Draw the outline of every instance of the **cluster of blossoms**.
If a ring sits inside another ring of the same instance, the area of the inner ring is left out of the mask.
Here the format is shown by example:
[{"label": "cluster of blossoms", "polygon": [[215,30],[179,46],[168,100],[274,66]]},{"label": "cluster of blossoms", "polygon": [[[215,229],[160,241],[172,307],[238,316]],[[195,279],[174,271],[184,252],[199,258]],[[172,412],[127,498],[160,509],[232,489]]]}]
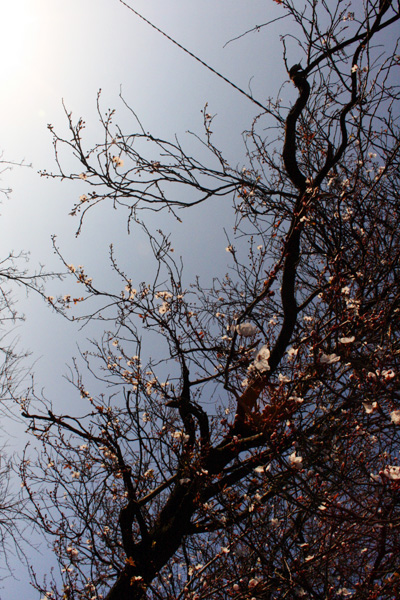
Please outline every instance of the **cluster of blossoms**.
[{"label": "cluster of blossoms", "polygon": [[175,440],[181,441],[184,443],[188,441],[189,440],[189,436],[183,431],[177,430],[170,433],[171,437]]},{"label": "cluster of blossoms", "polygon": [[378,474],[371,473],[371,478],[373,481],[380,482],[382,481],[382,478],[384,478],[395,481],[399,481],[400,479],[400,466],[387,465],[385,469]]},{"label": "cluster of blossoms", "polygon": [[92,278],[87,277],[84,271],[84,267],[82,265],[78,265],[78,267],[76,267],[72,264],[68,264],[67,267],[69,271],[77,276],[77,281],[84,284],[89,285],[92,283]]},{"label": "cluster of blossoms", "polygon": [[112,158],[112,162],[113,162],[116,168],[119,167],[123,167],[124,163],[123,159],[120,158],[122,157],[117,156],[113,156]]},{"label": "cluster of blossoms", "polygon": [[298,348],[296,348],[292,347],[287,350],[288,361],[294,361],[298,353]]},{"label": "cluster of blossoms", "polygon": [[270,351],[268,347],[264,344],[257,353],[253,363],[253,365],[258,371],[262,373],[270,370],[269,361],[270,355]]},{"label": "cluster of blossoms", "polygon": [[71,295],[67,294],[65,295],[64,295],[62,299],[62,303],[67,309],[71,307],[71,303],[73,303],[75,305],[80,302],[82,302],[84,301],[84,297],[71,297]]},{"label": "cluster of blossoms", "polygon": [[78,554],[79,553],[77,549],[71,546],[68,546],[66,549],[67,553],[72,557],[76,557]]},{"label": "cluster of blossoms", "polygon": [[368,372],[367,377],[370,380],[375,381],[379,378],[381,378],[388,381],[394,378],[396,375],[393,369],[378,369],[374,372]]},{"label": "cluster of blossoms", "polygon": [[125,285],[125,290],[128,294],[129,296],[129,300],[134,300],[134,299],[137,294],[137,290],[133,288],[132,288],[130,280],[126,286]]},{"label": "cluster of blossoms", "polygon": [[162,304],[159,308],[159,313],[162,315],[166,314],[170,309],[170,302],[169,302],[173,296],[170,292],[164,291],[160,292],[156,292],[156,298],[159,298],[165,301]]}]

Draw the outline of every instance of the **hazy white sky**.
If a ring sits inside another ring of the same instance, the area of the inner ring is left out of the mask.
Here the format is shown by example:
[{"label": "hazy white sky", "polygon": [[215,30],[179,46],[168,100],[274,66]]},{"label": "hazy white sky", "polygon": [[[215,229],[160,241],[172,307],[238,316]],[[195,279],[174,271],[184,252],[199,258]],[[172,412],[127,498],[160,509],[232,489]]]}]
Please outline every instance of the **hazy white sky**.
[{"label": "hazy white sky", "polygon": [[[32,168],[17,168],[3,175],[2,185],[13,187],[12,199],[2,201],[0,224],[0,258],[12,250],[31,250],[31,269],[41,263],[54,270],[61,268],[52,251],[50,237],[54,233],[68,262],[85,265],[89,274],[105,282],[109,279],[108,245],[115,243],[117,256],[130,265],[132,282],[148,279],[150,255],[139,232],[126,236],[125,217],[104,206],[90,217],[80,238],[74,238],[77,222],[68,214],[77,198],[86,191],[84,183],[75,185],[39,178],[37,171],[54,169],[51,138],[46,125],[51,122],[59,132],[66,132],[66,122],[61,103],[62,99],[75,116],[86,119],[88,142],[100,140],[102,134],[96,111],[96,94],[101,87],[103,108],[117,108],[116,120],[125,132],[133,133],[136,125],[118,97],[121,85],[125,99],[139,116],[145,128],[157,135],[171,138],[176,132],[181,142],[196,153],[196,146],[186,131],[202,132],[202,109],[207,101],[210,113],[218,115],[214,123],[215,139],[230,161],[241,166],[245,160],[241,133],[249,125],[259,109],[150,28],[116,0],[3,0],[0,4],[0,145],[5,159],[32,163]],[[286,78],[278,35],[284,32],[285,21],[223,47],[228,40],[279,15],[279,7],[270,0],[167,0],[133,0],[135,8],[215,68],[247,90],[251,79],[252,92],[262,103],[269,96],[275,96]],[[77,352],[77,342],[85,348],[85,337],[97,334],[93,327],[80,333],[75,325],[64,322],[39,300],[31,296],[27,299],[15,292],[28,320],[17,329],[21,346],[31,350],[37,376],[37,384],[60,410],[79,401],[62,380],[65,366]],[[201,274],[206,285],[216,273],[209,273],[210,261],[220,273],[225,271],[228,256],[222,228],[227,225],[228,201],[219,205],[213,203],[182,215],[184,223],[179,226],[164,215],[149,215],[149,225],[154,229],[173,230],[176,253],[184,256],[187,277]],[[26,571],[16,568],[20,582],[6,580],[0,595],[3,600],[37,599],[38,595],[28,587]],[[48,566],[48,552],[30,552],[35,570],[45,572]],[[22,428],[14,425],[6,428],[14,434],[9,443],[12,450],[21,447]],[[71,292],[71,283],[61,288],[49,285],[48,295]]]},{"label": "hazy white sky", "polygon": [[[118,97],[121,86],[125,98],[139,116],[145,128],[158,135],[170,138],[177,133],[181,142],[190,148],[194,141],[185,133],[188,129],[202,134],[202,109],[208,101],[210,113],[217,115],[213,130],[228,159],[239,164],[245,161],[241,133],[250,123],[258,108],[150,28],[116,0],[14,0],[1,3],[0,20],[2,25],[0,75],[2,90],[0,97],[0,147],[7,159],[32,163],[33,169],[17,168],[3,176],[3,184],[13,187],[12,199],[2,204],[0,251],[2,257],[10,248],[31,250],[32,267],[40,263],[55,269],[60,268],[51,250],[50,236],[55,233],[68,262],[85,265],[95,276],[108,272],[108,245],[115,242],[119,255],[129,253],[139,282],[146,278],[146,247],[137,243],[137,233],[121,241],[126,231],[124,216],[103,208],[91,216],[81,237],[75,240],[76,221],[68,215],[74,202],[85,191],[84,187],[39,178],[37,170],[52,170],[54,163],[48,123],[52,123],[59,132],[67,132],[61,99],[77,118],[81,116],[86,120],[88,142],[101,140],[102,134],[95,108],[97,91],[102,88],[102,106],[117,108],[116,120],[125,132],[132,132],[136,125]],[[225,41],[279,14],[274,3],[257,0],[247,3],[240,0],[189,2],[182,0],[136,0],[134,6],[171,35],[247,90],[250,79],[254,95],[261,100],[276,93],[285,77],[277,32],[253,34],[223,48]],[[203,260],[205,246],[213,254],[213,261],[224,265],[227,258],[224,252],[226,242],[220,227],[226,223],[227,206],[210,203],[205,214],[203,208],[185,214],[184,224],[177,231],[177,252],[185,253],[188,272],[206,274],[208,263]],[[31,298],[23,305],[29,322],[20,331],[21,338],[41,359],[37,367],[47,372],[48,361],[59,357],[62,366],[75,351],[71,326],[58,322],[44,305]],[[176,228],[164,215],[148,218],[153,227]],[[55,327],[70,332],[62,344],[54,332]]]}]

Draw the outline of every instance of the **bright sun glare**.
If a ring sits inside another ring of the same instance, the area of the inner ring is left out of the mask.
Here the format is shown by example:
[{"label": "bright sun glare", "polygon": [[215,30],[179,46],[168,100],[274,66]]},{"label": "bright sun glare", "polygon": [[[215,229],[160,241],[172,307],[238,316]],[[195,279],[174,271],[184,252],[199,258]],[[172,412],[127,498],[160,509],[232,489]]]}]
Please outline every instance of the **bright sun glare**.
[{"label": "bright sun glare", "polygon": [[31,28],[34,16],[32,6],[32,2],[25,0],[3,0],[0,4],[0,81],[2,85],[2,94],[5,91],[3,85],[23,71],[27,63],[27,59],[32,49],[31,47],[32,43]]}]

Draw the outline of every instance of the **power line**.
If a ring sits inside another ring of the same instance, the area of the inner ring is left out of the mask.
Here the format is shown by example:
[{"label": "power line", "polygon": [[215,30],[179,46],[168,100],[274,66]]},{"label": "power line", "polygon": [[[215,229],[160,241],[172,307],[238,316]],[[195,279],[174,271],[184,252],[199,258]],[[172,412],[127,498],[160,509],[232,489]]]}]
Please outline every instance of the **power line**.
[{"label": "power line", "polygon": [[257,100],[223,75],[217,71],[179,43],[151,22],[136,10],[133,8],[123,0],[119,0],[122,4],[136,15],[154,29],[194,59],[201,64],[210,71],[223,80],[236,90],[249,99],[265,111],[270,113],[270,110]]}]

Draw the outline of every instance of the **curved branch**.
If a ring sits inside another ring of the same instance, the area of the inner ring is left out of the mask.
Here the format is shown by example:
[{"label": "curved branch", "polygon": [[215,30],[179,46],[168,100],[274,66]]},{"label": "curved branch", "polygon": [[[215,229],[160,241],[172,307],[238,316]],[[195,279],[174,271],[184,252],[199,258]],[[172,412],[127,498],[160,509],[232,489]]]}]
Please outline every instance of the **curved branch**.
[{"label": "curved branch", "polygon": [[299,65],[295,65],[289,70],[290,77],[294,84],[299,90],[300,94],[296,102],[290,111],[286,120],[284,145],[282,155],[285,167],[291,181],[296,188],[303,192],[306,186],[306,179],[304,175],[299,169],[296,157],[296,124],[299,117],[306,105],[310,92],[310,86],[307,80],[304,72]]}]

